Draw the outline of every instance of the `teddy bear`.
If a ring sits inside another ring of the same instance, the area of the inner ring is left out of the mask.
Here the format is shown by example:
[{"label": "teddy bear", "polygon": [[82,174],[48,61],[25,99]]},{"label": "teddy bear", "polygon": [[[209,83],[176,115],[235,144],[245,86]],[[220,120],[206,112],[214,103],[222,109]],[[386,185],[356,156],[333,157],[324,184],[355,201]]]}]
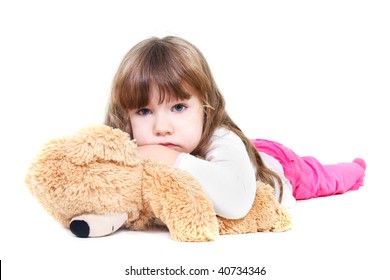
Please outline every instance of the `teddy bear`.
[{"label": "teddy bear", "polygon": [[25,179],[26,185],[46,211],[68,229],[73,217],[91,213],[97,214],[128,213],[122,228],[133,230],[145,230],[153,226],[156,220],[161,221],[168,230],[173,240],[194,242],[215,240],[219,234],[239,234],[259,232],[280,232],[289,230],[292,225],[290,213],[274,199],[272,187],[258,181],[256,197],[252,208],[246,216],[240,219],[227,219],[217,216],[210,201],[200,185],[189,173],[166,164],[150,160],[143,160],[137,154],[137,144],[128,134],[121,130],[112,128],[103,124],[86,126],[71,135],[55,138],[44,145],[30,164]]}]

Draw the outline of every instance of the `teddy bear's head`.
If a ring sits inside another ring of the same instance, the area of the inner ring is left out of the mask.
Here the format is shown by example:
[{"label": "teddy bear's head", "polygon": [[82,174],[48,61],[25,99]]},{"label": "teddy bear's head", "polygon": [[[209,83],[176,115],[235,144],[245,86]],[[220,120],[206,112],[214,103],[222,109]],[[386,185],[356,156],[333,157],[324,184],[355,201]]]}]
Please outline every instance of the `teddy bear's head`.
[{"label": "teddy bear's head", "polygon": [[142,164],[136,153],[136,144],[130,140],[129,135],[120,130],[101,125],[85,128],[69,136],[54,139],[44,145],[30,166],[25,180],[28,188],[48,212],[67,227],[71,219],[76,215],[87,213],[129,212],[129,219],[137,219],[142,201],[141,183],[142,179]]}]

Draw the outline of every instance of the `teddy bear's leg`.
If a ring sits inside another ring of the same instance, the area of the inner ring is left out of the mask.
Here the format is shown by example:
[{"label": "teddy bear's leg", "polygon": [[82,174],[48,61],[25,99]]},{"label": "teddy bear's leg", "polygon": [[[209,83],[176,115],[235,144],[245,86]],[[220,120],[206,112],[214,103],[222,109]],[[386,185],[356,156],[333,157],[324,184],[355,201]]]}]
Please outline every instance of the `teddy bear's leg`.
[{"label": "teddy bear's leg", "polygon": [[236,234],[260,232],[282,232],[291,229],[292,224],[290,215],[286,209],[281,206],[274,196],[272,187],[258,181],[255,200],[249,213],[244,217],[240,219],[227,219],[219,217],[218,218],[220,234]]},{"label": "teddy bear's leg", "polygon": [[84,214],[73,218],[70,223],[70,231],[78,237],[86,238],[87,237],[99,237],[108,235],[116,231],[123,226],[123,225],[128,218],[128,214],[124,212],[123,213],[107,214]]}]

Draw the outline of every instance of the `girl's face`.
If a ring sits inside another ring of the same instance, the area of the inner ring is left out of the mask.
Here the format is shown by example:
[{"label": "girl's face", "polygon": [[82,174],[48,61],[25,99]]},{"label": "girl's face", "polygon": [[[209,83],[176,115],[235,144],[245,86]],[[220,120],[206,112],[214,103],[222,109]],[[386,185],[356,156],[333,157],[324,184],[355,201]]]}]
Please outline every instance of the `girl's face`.
[{"label": "girl's face", "polygon": [[152,88],[150,102],[146,107],[130,110],[129,112],[133,136],[139,146],[156,144],[165,146],[179,152],[190,153],[197,147],[201,138],[203,125],[203,115],[204,117],[203,107],[198,97],[192,91],[191,98],[182,100],[172,99],[167,98],[159,105],[159,95],[157,91]]}]

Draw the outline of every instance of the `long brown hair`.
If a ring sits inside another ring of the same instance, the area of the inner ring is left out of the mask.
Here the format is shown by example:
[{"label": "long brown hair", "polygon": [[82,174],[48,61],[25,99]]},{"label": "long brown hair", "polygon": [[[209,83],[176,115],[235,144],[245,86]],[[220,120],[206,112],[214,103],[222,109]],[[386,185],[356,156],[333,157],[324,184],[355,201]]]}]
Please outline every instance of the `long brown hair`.
[{"label": "long brown hair", "polygon": [[183,39],[173,36],[161,38],[153,37],[142,41],[129,50],[123,59],[114,78],[111,94],[104,123],[112,127],[121,129],[133,136],[128,114],[128,110],[144,107],[149,103],[149,94],[151,85],[156,86],[159,93],[159,101],[163,102],[165,98],[186,99],[190,97],[188,86],[195,90],[198,97],[204,106],[204,113],[203,132],[199,144],[191,154],[204,157],[212,136],[218,127],[224,127],[234,132],[242,139],[252,163],[256,166],[256,178],[275,187],[275,180],[280,185],[280,195],[279,200],[281,200],[283,190],[281,180],[277,174],[265,166],[258,152],[251,142],[229,116],[225,109],[225,101],[215,82],[207,62],[203,55],[194,45]]}]

